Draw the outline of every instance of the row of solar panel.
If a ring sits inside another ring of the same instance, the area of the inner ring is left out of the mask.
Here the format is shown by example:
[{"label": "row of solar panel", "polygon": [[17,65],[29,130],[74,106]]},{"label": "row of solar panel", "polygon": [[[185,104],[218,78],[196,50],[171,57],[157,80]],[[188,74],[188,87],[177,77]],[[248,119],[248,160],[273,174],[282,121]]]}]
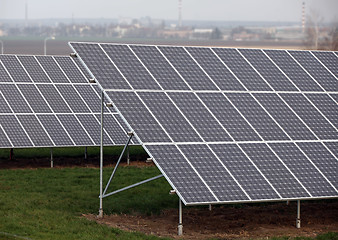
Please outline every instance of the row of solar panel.
[{"label": "row of solar panel", "polygon": [[87,67],[91,70],[93,75],[99,80],[102,87],[107,90],[112,89],[181,90],[214,90],[237,91],[285,91],[289,92],[300,91],[323,92],[333,92],[338,90],[337,78],[338,74],[338,56],[333,52],[322,52],[275,50],[241,49],[208,48],[186,47],[145,46],[83,43],[71,43],[71,45],[86,63]]},{"label": "row of solar panel", "polygon": [[319,140],[338,139],[338,105],[327,94],[312,94],[290,93],[281,94],[269,93],[252,94],[248,93],[207,93],[171,92],[167,93],[159,92],[106,92],[119,110],[144,143],[159,142],[217,142],[240,141],[258,141]]},{"label": "row of solar panel", "polygon": [[187,204],[215,203],[228,202],[277,200],[288,199],[299,199],[329,197],[337,196],[338,183],[337,174],[337,161],[328,149],[338,155],[338,142],[328,142],[324,144],[317,142],[304,142],[302,143],[280,143],[232,144],[190,145],[150,145],[146,147],[151,153],[160,168],[165,169],[165,173],[175,187],[177,192]]},{"label": "row of solar panel", "polygon": [[[100,146],[100,114],[43,114],[35,115],[27,114],[25,115],[0,115],[0,148],[40,147],[67,146]],[[125,129],[127,129],[120,117],[116,114],[104,114],[104,120],[106,123],[104,127],[104,145],[123,145],[127,142],[127,137]]]},{"label": "row of solar panel", "polygon": [[79,63],[78,59],[73,59],[69,57],[61,56],[44,56],[12,55],[0,55],[0,82],[12,82],[21,83],[25,82],[32,83],[30,82],[41,83],[88,83],[89,76],[88,72],[84,69],[83,65]]}]

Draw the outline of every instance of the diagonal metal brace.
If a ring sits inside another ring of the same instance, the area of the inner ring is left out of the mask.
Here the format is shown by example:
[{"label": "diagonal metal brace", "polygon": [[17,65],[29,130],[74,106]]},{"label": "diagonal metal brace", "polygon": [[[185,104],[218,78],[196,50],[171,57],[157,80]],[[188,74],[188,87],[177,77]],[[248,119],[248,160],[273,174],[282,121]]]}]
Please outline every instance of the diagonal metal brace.
[{"label": "diagonal metal brace", "polygon": [[137,183],[131,185],[120,189],[107,194],[104,194],[102,197],[104,198],[115,194],[129,189],[140,185],[157,179],[163,177],[163,176],[161,173],[160,175],[147,179]]},{"label": "diagonal metal brace", "polygon": [[115,166],[113,171],[107,184],[103,193],[103,197],[104,196],[113,178],[118,166],[119,166],[119,164],[123,156],[125,151],[126,151],[127,147],[129,144],[134,134],[132,133],[134,132],[128,132],[129,138],[122,151],[116,165]]}]

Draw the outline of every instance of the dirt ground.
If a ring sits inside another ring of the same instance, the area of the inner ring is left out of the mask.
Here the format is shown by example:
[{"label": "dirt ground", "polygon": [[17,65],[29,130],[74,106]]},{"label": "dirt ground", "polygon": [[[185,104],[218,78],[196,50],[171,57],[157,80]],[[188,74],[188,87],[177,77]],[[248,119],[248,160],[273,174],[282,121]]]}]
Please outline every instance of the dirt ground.
[{"label": "dirt ground", "polygon": [[269,237],[286,236],[294,237],[301,236],[314,237],[319,234],[329,232],[338,232],[338,201],[310,202],[301,203],[301,229],[295,228],[297,206],[297,202],[290,202],[288,206],[285,202],[272,204],[250,205],[245,205],[240,208],[229,206],[214,206],[210,212],[208,208],[199,208],[187,207],[183,208],[183,236],[178,238],[177,234],[178,212],[176,209],[166,210],[160,215],[152,216],[111,215],[99,220],[95,215],[83,215],[87,218],[102,224],[128,231],[137,231],[158,236],[175,238],[176,239],[208,239],[212,238],[227,239],[265,239]]}]

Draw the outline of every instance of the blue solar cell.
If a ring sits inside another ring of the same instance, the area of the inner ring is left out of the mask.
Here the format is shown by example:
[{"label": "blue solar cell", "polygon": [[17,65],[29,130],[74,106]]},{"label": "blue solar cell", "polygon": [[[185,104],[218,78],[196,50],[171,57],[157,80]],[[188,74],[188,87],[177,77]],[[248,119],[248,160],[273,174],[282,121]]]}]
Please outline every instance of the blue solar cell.
[{"label": "blue solar cell", "polygon": [[52,115],[37,115],[38,118],[52,139],[56,146],[74,146],[74,144],[61,124],[58,120],[56,116]]},{"label": "blue solar cell", "polygon": [[20,93],[16,86],[11,84],[8,84],[4,85],[0,85],[0,90],[10,106],[14,113],[30,113],[32,112],[29,107],[25,100]]},{"label": "blue solar cell", "polygon": [[61,68],[68,78],[70,82],[75,83],[86,83],[89,81],[85,77],[80,71],[79,69],[70,57],[54,57],[55,60]]},{"label": "blue solar cell", "polygon": [[246,87],[248,90],[255,91],[273,91],[268,85],[255,71],[240,54],[236,49],[213,48],[214,51],[239,79]]},{"label": "blue solar cell", "polygon": [[288,53],[287,51],[283,50],[264,50],[264,51],[279,67],[298,88],[302,91],[323,91],[319,85],[302,69]]},{"label": "blue solar cell", "polygon": [[38,56],[36,57],[38,61],[45,70],[45,71],[53,83],[69,83],[69,81],[66,76],[56,62],[52,56]]},{"label": "blue solar cell", "polygon": [[[18,83],[19,82],[31,82],[31,80],[27,73],[26,73],[24,69],[16,57],[17,56],[11,55],[0,55],[0,59],[5,67],[12,78],[14,82]],[[7,74],[5,74],[5,78],[6,78],[8,82],[10,80],[7,78]]]},{"label": "blue solar cell", "polygon": [[265,199],[277,199],[280,197],[278,195],[269,183],[257,169],[254,164],[250,161],[238,146],[234,144],[215,144],[210,146],[215,153],[222,162],[228,169],[252,200]]},{"label": "blue solar cell", "polygon": [[36,87],[37,86],[24,84],[25,85],[18,85],[18,87],[35,113],[50,113],[52,112],[41,95]]},{"label": "blue solar cell", "polygon": [[241,91],[245,89],[240,83],[234,76],[224,65],[218,58],[211,49],[207,48],[186,47],[186,49],[199,64],[209,76],[216,84],[221,90],[236,90]]},{"label": "blue solar cell", "polygon": [[240,114],[230,102],[226,98],[223,94],[219,93],[199,93],[198,95],[201,99],[215,116],[229,133],[236,141],[256,141],[260,140],[260,138]]},{"label": "blue solar cell", "polygon": [[289,51],[289,52],[306,70],[326,91],[338,91],[338,87],[337,80],[332,74],[328,72],[326,68],[308,51]]},{"label": "blue solar cell", "polygon": [[114,66],[112,62],[102,50],[99,44],[75,43],[71,43],[72,46],[81,58],[92,73],[100,83],[101,86],[105,89],[131,89],[130,87],[122,76]]},{"label": "blue solar cell", "polygon": [[305,156],[297,147],[294,143],[277,143],[275,144],[269,144],[276,153],[288,167],[295,176],[309,192],[313,196],[319,197],[326,196],[334,196],[337,194],[336,192],[329,183],[309,160]]},{"label": "blue solar cell", "polygon": [[[80,61],[79,58],[73,58],[72,60],[74,61],[75,65],[79,68],[82,73],[86,78],[88,80],[92,78],[92,77],[90,73],[87,68],[86,69]],[[70,81],[73,81],[71,78]]]},{"label": "blue solar cell", "polygon": [[1,121],[0,123],[0,147],[3,148],[8,148],[12,147],[12,146],[5,133],[3,130]]},{"label": "blue solar cell", "polygon": [[107,92],[107,93],[114,103],[143,142],[170,142],[169,138],[149,112],[135,93],[125,92]]},{"label": "blue solar cell", "polygon": [[323,144],[324,143],[312,142],[304,142],[302,143],[297,143],[297,144],[305,153],[311,160],[333,185],[337,190],[338,188],[338,180],[337,176],[338,170],[338,162],[332,154],[327,150]]},{"label": "blue solar cell", "polygon": [[300,117],[310,128],[320,139],[338,139],[338,133],[336,129],[332,126],[330,124],[306,98],[301,94],[281,94],[282,97],[288,104]]},{"label": "blue solar cell", "polygon": [[150,89],[159,90],[160,88],[156,82],[143,66],[127,45],[119,45],[103,44],[102,47],[107,54],[126,79],[134,89]]},{"label": "blue solar cell", "polygon": [[[256,165],[267,179],[283,198],[292,198],[309,197],[309,195],[303,187],[299,184],[294,176],[290,172],[283,164],[268,147],[267,144],[257,143],[255,144],[240,144],[240,145],[249,157]],[[283,157],[279,157],[284,161],[285,160]]]},{"label": "blue solar cell", "polygon": [[6,132],[7,135],[10,140],[14,146],[15,147],[29,147],[33,146],[27,135],[14,115],[0,115],[0,123],[4,132]]},{"label": "blue solar cell", "polygon": [[52,146],[54,145],[51,141],[49,137],[46,133],[42,126],[34,115],[18,115],[17,117],[26,131],[36,147],[39,146]]},{"label": "blue solar cell", "polygon": [[12,112],[9,107],[4,98],[2,97],[1,92],[1,87],[0,90],[0,113],[12,113]]},{"label": "blue solar cell", "polygon": [[73,111],[75,113],[86,113],[90,112],[90,111],[83,100],[82,100],[80,96],[76,91],[74,87],[67,85],[56,85],[57,88],[61,94]]},{"label": "blue solar cell", "polygon": [[332,52],[328,52],[312,51],[313,54],[328,68],[331,72],[333,74],[338,78],[338,57]]},{"label": "blue solar cell", "polygon": [[256,98],[264,107],[269,113],[278,123],[290,137],[294,140],[315,140],[316,138],[306,126],[292,111],[281,99],[278,95],[274,94],[253,94]]},{"label": "blue solar cell", "polygon": [[168,62],[157,49],[155,46],[130,46],[142,62],[151,73],[164,90],[188,90],[189,88]]},{"label": "blue solar cell", "polygon": [[1,57],[0,60],[0,82],[13,82],[11,78],[8,74],[6,70],[2,64],[1,63]]},{"label": "blue solar cell", "polygon": [[171,63],[180,74],[183,78],[190,86],[193,90],[217,90],[217,88],[207,76],[189,55],[183,47],[158,47],[161,51]]},{"label": "blue solar cell", "polygon": [[18,58],[30,76],[33,82],[45,83],[49,83],[51,82],[50,80],[44,71],[39,64],[34,56],[18,56]]},{"label": "blue solar cell", "polygon": [[71,113],[71,111],[62,97],[58,92],[55,86],[51,85],[50,85],[40,84],[42,85],[37,85],[37,87],[43,95],[48,103],[51,107],[55,113]]},{"label": "blue solar cell", "polygon": [[329,97],[328,95],[324,94],[306,94],[306,95],[314,104],[325,116],[337,129],[338,127],[338,107],[337,102],[336,102]]},{"label": "blue solar cell", "polygon": [[[206,184],[220,201],[227,201],[250,200],[229,173],[226,169],[216,157],[210,157],[214,155],[206,145],[180,145],[179,147],[188,160],[195,169],[199,174]],[[218,184],[221,182],[228,183],[226,184]]]},{"label": "blue solar cell", "polygon": [[[100,113],[101,111],[101,100],[100,98],[92,87],[93,86],[85,85],[75,85],[74,87],[80,95],[86,104],[88,105],[92,112],[96,113]],[[104,111],[107,112],[107,108],[105,107],[104,106]]]},{"label": "blue solar cell", "polygon": [[162,145],[148,145],[147,148],[151,153],[160,169],[164,172],[166,177],[170,180],[171,185],[186,202],[188,204],[204,202],[216,202],[216,199],[198,175],[184,157],[175,146],[171,145],[164,146]]},{"label": "blue solar cell", "polygon": [[336,159],[338,158],[338,142],[325,142],[324,144],[328,147],[331,152],[335,155]]},{"label": "blue solar cell", "polygon": [[[264,53],[262,50],[258,49],[238,49],[253,66],[264,78],[271,86],[274,90],[279,91],[297,91],[297,89],[285,76],[273,63]],[[278,81],[275,80],[278,79]]]},{"label": "blue solar cell", "polygon": [[184,118],[184,117],[170,100],[165,93],[139,93],[139,95],[142,99],[149,109],[155,116],[162,125],[171,138],[176,142],[202,142],[202,140],[195,131]]},{"label": "blue solar cell", "polygon": [[196,96],[192,93],[170,93],[168,94],[176,105],[186,117],[205,141],[213,141],[211,142],[220,141],[233,141],[230,137],[208,110]]},{"label": "blue solar cell", "polygon": [[243,94],[234,94],[230,93],[226,94],[231,102],[233,103],[242,114],[254,128],[262,137],[265,140],[287,140],[289,139],[282,130],[264,110],[250,95],[245,93]]}]

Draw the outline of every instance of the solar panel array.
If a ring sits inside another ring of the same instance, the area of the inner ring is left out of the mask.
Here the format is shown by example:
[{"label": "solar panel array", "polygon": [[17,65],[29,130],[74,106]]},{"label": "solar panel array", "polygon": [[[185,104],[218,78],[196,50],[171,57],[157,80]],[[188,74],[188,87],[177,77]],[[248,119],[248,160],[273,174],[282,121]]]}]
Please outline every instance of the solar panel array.
[{"label": "solar panel array", "polygon": [[324,198],[338,197],[338,104],[338,56],[333,52],[211,48],[106,44],[94,43],[70,43],[70,45],[90,71],[114,105],[129,124],[168,181],[186,205]]},{"label": "solar panel array", "polygon": [[[100,94],[98,85],[88,85],[88,74],[77,60],[70,57],[58,56],[1,55],[0,56],[0,148],[52,147],[71,146],[100,146],[100,119],[101,105]],[[104,145],[124,145],[127,140],[126,131],[127,127],[117,113],[105,108],[104,121],[106,121],[104,132]]]}]

